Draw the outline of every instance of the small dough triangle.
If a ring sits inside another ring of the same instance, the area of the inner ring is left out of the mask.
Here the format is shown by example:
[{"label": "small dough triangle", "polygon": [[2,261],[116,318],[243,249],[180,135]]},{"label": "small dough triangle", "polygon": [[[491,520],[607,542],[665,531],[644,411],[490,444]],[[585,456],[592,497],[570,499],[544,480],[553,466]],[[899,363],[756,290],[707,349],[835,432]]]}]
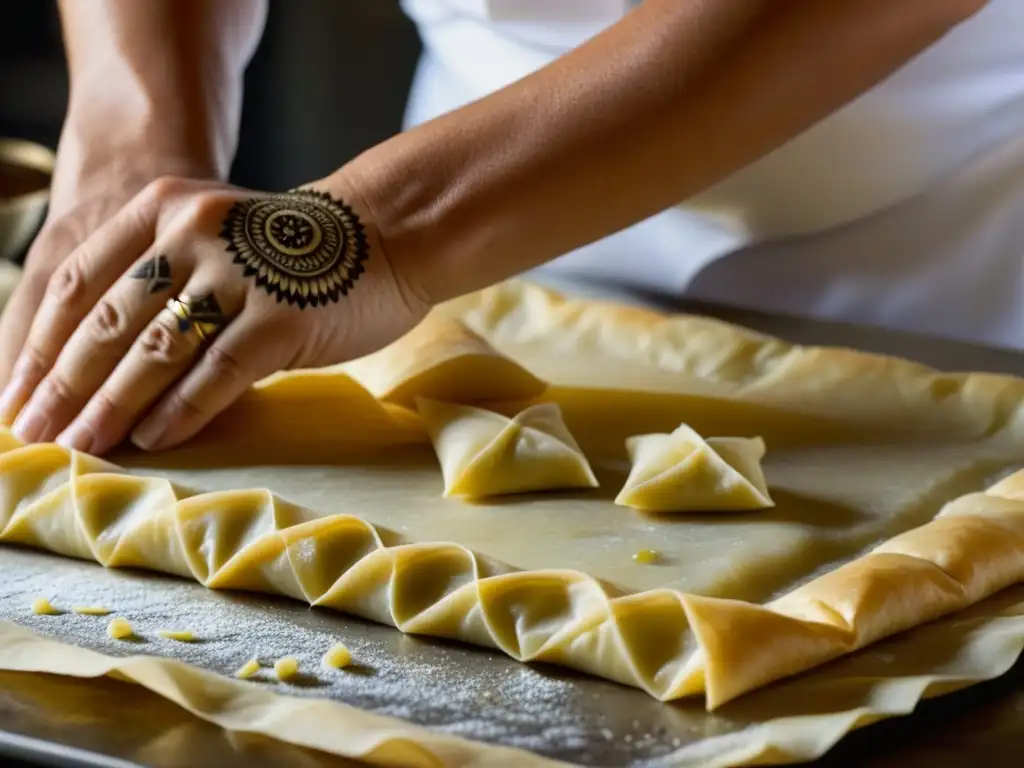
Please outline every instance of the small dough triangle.
[{"label": "small dough triangle", "polygon": [[513,418],[475,407],[443,403],[419,398],[416,403],[429,432],[440,463],[445,484],[444,495],[472,498],[509,494],[596,487],[598,483],[586,458],[564,424],[557,404],[545,403],[528,407]]},{"label": "small dough triangle", "polygon": [[765,444],[761,438],[741,438],[729,437],[705,439],[684,423],[671,434],[652,434],[633,437],[626,441],[633,468],[614,503],[648,512],[661,513],[707,511],[732,511],[760,509],[773,507],[760,463],[765,453]]}]

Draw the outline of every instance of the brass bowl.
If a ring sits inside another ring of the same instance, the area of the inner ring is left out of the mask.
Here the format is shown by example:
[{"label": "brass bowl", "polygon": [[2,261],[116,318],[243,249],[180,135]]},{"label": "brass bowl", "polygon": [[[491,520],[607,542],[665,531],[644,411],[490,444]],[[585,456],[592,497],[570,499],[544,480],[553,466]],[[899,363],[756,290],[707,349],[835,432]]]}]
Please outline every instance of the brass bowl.
[{"label": "brass bowl", "polygon": [[55,162],[55,155],[50,149],[32,142],[18,139],[0,138],[0,260],[9,260],[22,252],[32,240],[41,225],[49,198],[50,182]]}]

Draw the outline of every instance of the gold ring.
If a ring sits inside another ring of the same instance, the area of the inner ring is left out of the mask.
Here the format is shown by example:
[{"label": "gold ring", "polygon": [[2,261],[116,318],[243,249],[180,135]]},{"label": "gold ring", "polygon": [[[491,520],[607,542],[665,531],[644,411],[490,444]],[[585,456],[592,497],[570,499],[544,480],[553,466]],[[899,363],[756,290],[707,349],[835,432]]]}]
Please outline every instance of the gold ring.
[{"label": "gold ring", "polygon": [[176,319],[179,330],[183,333],[194,330],[201,343],[210,339],[219,331],[225,320],[224,316],[213,294],[208,294],[198,297],[193,297],[188,294],[182,294],[178,297],[171,299],[167,302],[166,307]]}]

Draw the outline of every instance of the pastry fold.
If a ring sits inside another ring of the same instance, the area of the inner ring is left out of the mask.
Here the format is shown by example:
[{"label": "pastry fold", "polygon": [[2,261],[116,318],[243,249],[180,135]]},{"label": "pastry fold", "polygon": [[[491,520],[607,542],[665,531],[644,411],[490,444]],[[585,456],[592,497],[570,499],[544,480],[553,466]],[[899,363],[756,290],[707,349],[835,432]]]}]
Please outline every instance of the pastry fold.
[{"label": "pastry fold", "polygon": [[341,368],[379,400],[413,408],[417,396],[446,402],[475,403],[494,401],[529,401],[543,393],[548,385],[519,364],[498,352],[486,341],[458,320],[431,313],[409,333],[378,352],[345,364]]},{"label": "pastry fold", "polygon": [[753,510],[774,507],[760,463],[765,453],[764,440],[757,438],[714,437],[706,440],[684,423],[670,434],[652,434],[633,437],[627,441],[627,448],[633,467],[614,503],[644,511],[656,513]]},{"label": "pastry fold", "polygon": [[475,407],[418,399],[417,403],[440,462],[444,481],[444,495],[474,498],[508,494],[596,487],[598,483],[584,454],[564,424],[557,403],[544,403],[530,406],[512,418]]},{"label": "pastry fold", "polygon": [[0,540],[94,561],[108,567],[137,567],[194,579],[209,588],[247,590],[283,595],[397,627],[405,632],[456,639],[501,650],[516,659],[559,664],[637,687],[664,701],[704,693],[709,710],[775,680],[804,671],[885,637],[967,606],[1024,579],[1024,473],[950,502],[932,522],[886,541],[868,554],[763,606],[660,589],[626,595],[581,572],[568,570],[519,571],[453,543],[384,544],[380,529],[348,513],[321,514],[289,503],[262,489],[197,493],[159,478],[134,476],[106,462],[50,444],[23,446],[4,432],[0,435]]}]

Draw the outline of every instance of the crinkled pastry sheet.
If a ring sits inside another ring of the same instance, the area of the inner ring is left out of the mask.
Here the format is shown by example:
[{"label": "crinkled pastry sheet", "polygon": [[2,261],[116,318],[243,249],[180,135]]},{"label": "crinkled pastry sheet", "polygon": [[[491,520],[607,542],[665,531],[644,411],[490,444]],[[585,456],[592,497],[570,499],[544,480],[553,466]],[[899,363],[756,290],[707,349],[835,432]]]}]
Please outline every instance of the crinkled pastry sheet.
[{"label": "crinkled pastry sheet", "polygon": [[[552,385],[542,398],[558,402],[603,485],[594,492],[535,496],[471,505],[440,497],[440,473],[413,413],[379,401],[393,385],[448,366],[447,375],[428,377],[431,396],[481,365],[481,358],[445,359],[444,350],[391,357],[408,375],[361,378],[362,386],[336,371],[285,375],[266,382],[187,450],[161,457],[120,457],[140,475],[162,476],[205,490],[263,487],[320,513],[356,515],[402,542],[453,542],[519,569],[575,569],[626,593],[660,588],[760,603],[786,593],[902,532],[931,521],[949,500],[983,490],[1021,465],[1020,408],[1024,384],[1008,377],[939,375],[905,362],[841,351],[801,349],[714,322],[665,316],[590,302],[564,304],[546,291],[512,284],[448,307],[503,353]],[[813,758],[852,727],[912,709],[918,699],[1003,673],[1024,645],[1024,604],[1012,588],[973,607],[798,676],[747,694],[706,715],[694,699],[655,707],[686,720],[690,731],[658,733],[647,752],[615,730],[634,759],[654,758],[661,764],[719,765]],[[456,741],[437,707],[396,714],[340,683],[302,691],[300,699],[281,697],[270,687],[218,679],[168,662],[77,653],[7,625],[0,643],[0,666],[90,676],[114,669],[226,727],[252,729],[295,743],[353,756],[428,765],[431,754],[451,763],[524,764],[525,757],[482,746],[487,740],[586,763],[594,734],[548,734],[543,747],[482,727]],[[777,507],[753,513],[654,519],[610,504],[628,470],[623,441],[630,434],[673,429],[685,420],[707,435],[762,435],[769,447],[764,467]],[[248,608],[228,622],[240,628],[256,622],[245,638],[294,636],[294,610],[275,609],[256,619]],[[213,652],[233,644],[220,639],[184,648],[157,643],[142,652],[177,656],[201,668],[225,672],[227,661]],[[83,617],[72,617],[60,640],[110,653],[109,645],[93,646]],[[5,615],[51,638],[61,623],[24,616],[24,585],[19,616],[4,600]],[[92,570],[87,585],[104,584],[115,597],[125,576]],[[148,579],[149,600],[196,586]],[[641,548],[655,548],[667,557],[662,565],[644,566],[631,558]],[[509,712],[509,704],[483,701],[479,713]],[[413,666],[393,673],[415,689]],[[431,729],[420,731],[391,718],[397,714]],[[309,660],[324,649],[305,645],[298,652]],[[259,631],[269,615],[285,629]],[[232,670],[250,647],[239,640]],[[35,555],[17,554],[29,572]],[[503,377],[486,379],[500,395]],[[512,691],[511,702],[529,699],[524,691]],[[326,702],[336,697],[360,709]]]}]

